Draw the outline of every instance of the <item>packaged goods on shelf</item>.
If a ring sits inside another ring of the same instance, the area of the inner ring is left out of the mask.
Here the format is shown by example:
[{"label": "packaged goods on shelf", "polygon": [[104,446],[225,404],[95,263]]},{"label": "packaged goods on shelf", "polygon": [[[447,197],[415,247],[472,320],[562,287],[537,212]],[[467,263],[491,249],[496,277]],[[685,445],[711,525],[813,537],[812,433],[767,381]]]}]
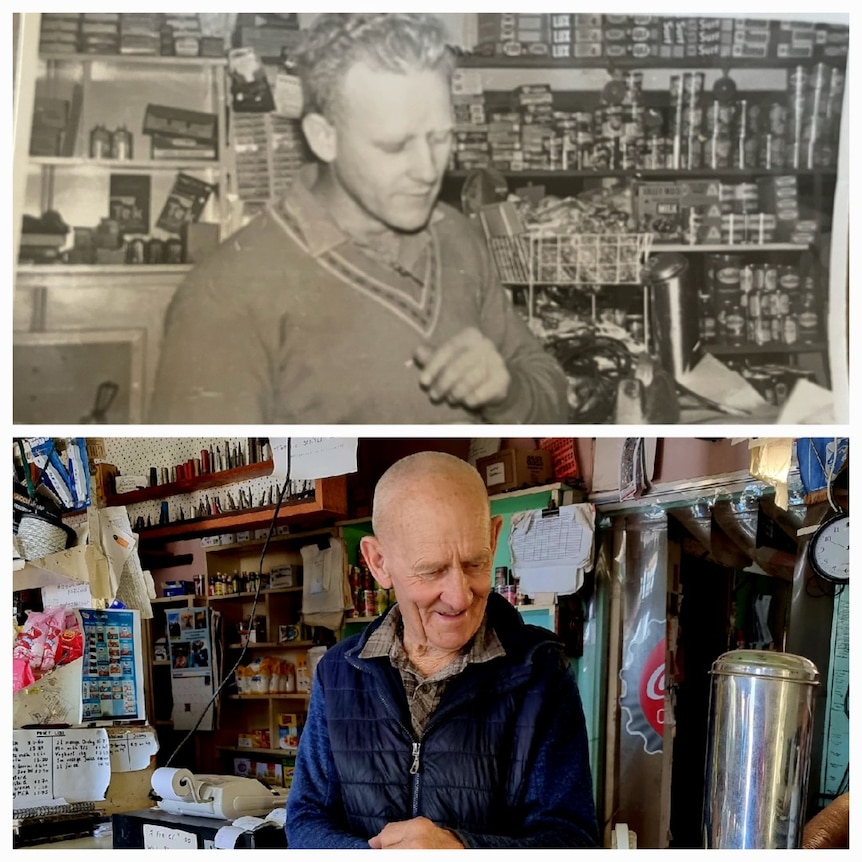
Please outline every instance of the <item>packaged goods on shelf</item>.
[{"label": "packaged goods on shelf", "polygon": [[236,163],[238,193],[240,198],[246,200],[266,200],[276,196],[289,186],[298,170],[308,162],[309,158],[299,121],[270,114],[235,113],[232,118],[233,127],[232,134]]}]

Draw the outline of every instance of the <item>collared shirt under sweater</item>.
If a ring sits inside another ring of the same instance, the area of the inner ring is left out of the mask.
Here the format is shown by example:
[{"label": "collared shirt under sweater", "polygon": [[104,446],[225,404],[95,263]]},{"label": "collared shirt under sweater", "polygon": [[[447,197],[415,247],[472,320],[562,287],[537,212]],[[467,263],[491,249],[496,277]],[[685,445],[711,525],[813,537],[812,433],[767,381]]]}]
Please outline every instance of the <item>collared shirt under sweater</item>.
[{"label": "collared shirt under sweater", "polygon": [[[438,203],[425,230],[402,237],[394,266],[368,252],[345,235],[312,193],[317,167],[310,166],[299,175],[281,201],[258,216],[202,261],[180,286],[169,308],[149,421],[169,423],[274,423],[321,424],[554,423],[567,421],[566,381],[561,369],[530,332],[497,279],[485,242],[472,222],[447,205]],[[493,342],[506,362],[512,378],[508,399],[494,409],[481,413],[433,402],[420,387],[413,357],[418,345],[439,346],[469,325],[477,328]]]}]

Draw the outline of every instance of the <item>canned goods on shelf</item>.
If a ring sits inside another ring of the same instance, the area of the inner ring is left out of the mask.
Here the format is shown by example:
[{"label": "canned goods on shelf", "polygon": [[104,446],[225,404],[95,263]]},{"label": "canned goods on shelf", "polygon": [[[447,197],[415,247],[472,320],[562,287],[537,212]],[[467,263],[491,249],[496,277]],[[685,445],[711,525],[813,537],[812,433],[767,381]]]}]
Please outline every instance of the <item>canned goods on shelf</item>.
[{"label": "canned goods on shelf", "polygon": [[90,157],[96,159],[106,159],[111,158],[112,150],[112,137],[110,131],[105,127],[101,125],[97,125],[92,130],[90,136]]},{"label": "canned goods on shelf", "polygon": [[133,157],[133,138],[132,134],[124,125],[113,131],[111,148],[112,158],[119,160],[131,160]]}]

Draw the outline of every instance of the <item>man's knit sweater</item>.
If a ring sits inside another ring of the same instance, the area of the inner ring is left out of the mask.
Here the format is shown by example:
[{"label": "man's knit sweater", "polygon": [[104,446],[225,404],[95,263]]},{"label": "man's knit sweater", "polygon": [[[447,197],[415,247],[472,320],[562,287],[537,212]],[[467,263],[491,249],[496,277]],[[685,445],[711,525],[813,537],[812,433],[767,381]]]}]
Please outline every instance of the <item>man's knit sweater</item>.
[{"label": "man's knit sweater", "polygon": [[[279,204],[254,219],[193,270],[176,294],[169,310],[149,422],[172,423],[421,424],[450,423],[563,423],[567,416],[565,376],[513,309],[496,276],[486,246],[472,223],[453,209],[439,203],[426,230],[402,238],[398,260],[391,266],[347,239],[309,191],[316,174],[307,168]],[[433,403],[419,385],[413,357],[418,345],[438,346],[469,325],[477,328],[497,346],[513,379],[505,402],[482,413]]]}]

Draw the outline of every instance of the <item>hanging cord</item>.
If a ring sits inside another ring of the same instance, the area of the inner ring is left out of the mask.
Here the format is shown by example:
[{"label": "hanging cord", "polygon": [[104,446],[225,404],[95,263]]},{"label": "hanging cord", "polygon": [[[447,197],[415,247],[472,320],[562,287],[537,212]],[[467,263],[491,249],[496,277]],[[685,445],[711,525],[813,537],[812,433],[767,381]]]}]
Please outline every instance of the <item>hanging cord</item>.
[{"label": "hanging cord", "polygon": [[[253,619],[258,603],[261,586],[261,580],[260,575],[268,548],[275,529],[277,519],[285,494],[290,482],[291,464],[291,439],[287,438],[287,461],[286,474],[283,484],[279,490],[275,507],[259,559],[258,566],[258,576],[249,619]],[[239,655],[230,670],[223,675],[222,680],[216,688],[211,698],[201,713],[195,724],[175,747],[164,766],[169,767],[185,744],[198,729],[207,713],[219,696],[223,689],[239,667],[248,650],[248,637],[242,644]],[[152,789],[149,796],[153,796]]]},{"label": "hanging cord", "polygon": [[832,487],[834,478],[835,465],[838,457],[838,436],[833,437],[833,457],[829,463],[829,469],[827,479],[827,499],[831,508],[835,512],[839,511],[833,499]]}]

